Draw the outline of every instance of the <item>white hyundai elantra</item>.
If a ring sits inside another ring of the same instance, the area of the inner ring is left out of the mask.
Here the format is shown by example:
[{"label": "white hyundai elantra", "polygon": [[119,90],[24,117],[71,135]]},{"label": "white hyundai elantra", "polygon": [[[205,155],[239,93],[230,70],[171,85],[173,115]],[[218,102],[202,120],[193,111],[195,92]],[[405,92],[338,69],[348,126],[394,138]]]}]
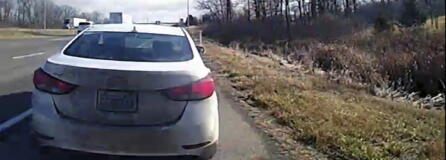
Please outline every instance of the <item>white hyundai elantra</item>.
[{"label": "white hyundai elantra", "polygon": [[32,104],[33,110],[32,127],[40,145],[46,147],[53,147],[71,150],[113,155],[148,156],[192,156],[204,159],[209,159],[215,154],[219,133],[219,118],[217,97],[214,82],[210,75],[210,71],[204,64],[199,53],[205,50],[201,47],[196,47],[192,39],[185,29],[181,28],[153,25],[108,24],[110,25],[95,25],[79,34],[63,48],[61,52],[49,58],[42,67],[36,70],[33,81],[36,89],[33,93]]}]

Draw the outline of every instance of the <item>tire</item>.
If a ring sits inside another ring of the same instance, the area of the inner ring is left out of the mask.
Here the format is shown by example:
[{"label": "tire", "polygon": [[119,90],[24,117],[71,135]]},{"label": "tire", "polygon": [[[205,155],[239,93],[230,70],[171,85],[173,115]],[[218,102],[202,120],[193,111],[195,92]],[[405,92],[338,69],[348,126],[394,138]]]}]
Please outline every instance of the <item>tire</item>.
[{"label": "tire", "polygon": [[52,156],[54,151],[53,150],[52,148],[43,146],[40,146],[38,149],[38,153],[40,160],[53,160]]},{"label": "tire", "polygon": [[39,160],[52,160],[52,158],[51,157],[54,149],[53,148],[41,145],[41,143],[35,134],[32,134],[31,143],[32,147],[36,149],[38,157]]},{"label": "tire", "polygon": [[218,146],[217,143],[217,142],[209,146],[205,149],[204,149],[202,153],[198,158],[198,160],[209,160],[213,158],[217,151]]}]

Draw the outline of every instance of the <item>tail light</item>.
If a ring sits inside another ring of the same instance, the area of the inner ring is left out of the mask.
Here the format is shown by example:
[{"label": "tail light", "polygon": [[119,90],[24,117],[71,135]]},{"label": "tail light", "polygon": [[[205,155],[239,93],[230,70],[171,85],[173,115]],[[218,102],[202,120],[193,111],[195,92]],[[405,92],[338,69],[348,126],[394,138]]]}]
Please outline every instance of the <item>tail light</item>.
[{"label": "tail light", "polygon": [[194,83],[189,85],[168,89],[163,92],[167,95],[168,99],[169,98],[173,100],[181,101],[185,101],[200,100],[205,99],[213,95],[215,88],[214,80],[209,76]]},{"label": "tail light", "polygon": [[76,86],[62,81],[55,78],[46,73],[41,69],[37,69],[34,74],[33,81],[34,84],[36,89],[46,92],[56,94],[66,94],[72,91]]}]

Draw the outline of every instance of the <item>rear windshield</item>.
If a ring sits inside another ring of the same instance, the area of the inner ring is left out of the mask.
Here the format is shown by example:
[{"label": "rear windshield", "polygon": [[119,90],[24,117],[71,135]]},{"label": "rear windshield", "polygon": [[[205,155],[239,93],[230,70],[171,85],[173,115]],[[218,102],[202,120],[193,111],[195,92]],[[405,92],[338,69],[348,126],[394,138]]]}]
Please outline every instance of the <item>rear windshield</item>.
[{"label": "rear windshield", "polygon": [[143,33],[106,32],[85,32],[65,50],[64,54],[72,56],[87,58],[100,59],[107,60],[128,61],[153,62],[173,62],[190,60],[194,57],[188,41],[185,36],[163,35]]}]

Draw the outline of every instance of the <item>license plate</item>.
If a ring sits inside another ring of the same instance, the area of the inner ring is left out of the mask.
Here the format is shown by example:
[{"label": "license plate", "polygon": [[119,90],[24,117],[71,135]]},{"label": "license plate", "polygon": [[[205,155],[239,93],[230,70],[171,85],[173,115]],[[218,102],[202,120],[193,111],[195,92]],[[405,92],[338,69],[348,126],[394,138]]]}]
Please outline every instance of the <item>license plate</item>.
[{"label": "license plate", "polygon": [[113,91],[99,91],[98,94],[98,98],[97,107],[99,110],[111,112],[136,112],[137,110],[137,93],[135,92],[114,91]]}]

